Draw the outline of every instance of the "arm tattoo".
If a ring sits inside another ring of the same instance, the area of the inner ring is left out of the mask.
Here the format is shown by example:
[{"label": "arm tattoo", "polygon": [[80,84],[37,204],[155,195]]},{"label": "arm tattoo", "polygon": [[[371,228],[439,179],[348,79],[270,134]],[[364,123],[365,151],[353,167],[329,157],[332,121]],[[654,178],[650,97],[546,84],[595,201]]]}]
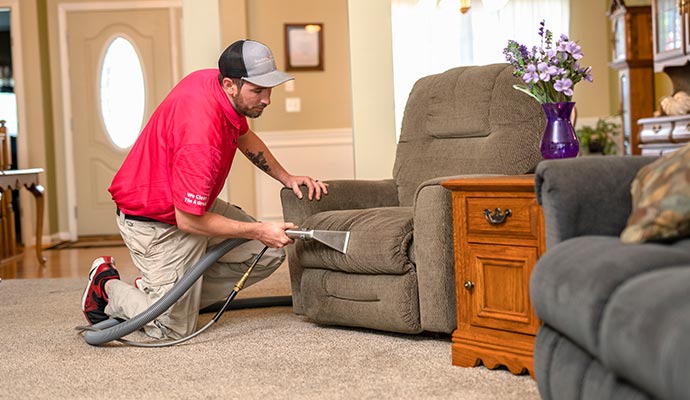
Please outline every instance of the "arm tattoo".
[{"label": "arm tattoo", "polygon": [[259,151],[258,154],[254,154],[254,153],[250,151],[246,151],[245,153],[248,159],[257,167],[267,173],[271,170],[264,156],[263,151]]}]

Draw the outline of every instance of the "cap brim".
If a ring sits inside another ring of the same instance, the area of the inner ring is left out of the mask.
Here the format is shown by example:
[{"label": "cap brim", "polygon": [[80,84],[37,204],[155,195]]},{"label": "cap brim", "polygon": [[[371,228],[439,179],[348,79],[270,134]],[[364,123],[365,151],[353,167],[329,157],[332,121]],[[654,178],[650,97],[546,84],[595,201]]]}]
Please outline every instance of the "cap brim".
[{"label": "cap brim", "polygon": [[249,77],[243,77],[242,79],[253,84],[263,87],[270,88],[277,86],[295,78],[281,71],[276,70],[262,75]]}]

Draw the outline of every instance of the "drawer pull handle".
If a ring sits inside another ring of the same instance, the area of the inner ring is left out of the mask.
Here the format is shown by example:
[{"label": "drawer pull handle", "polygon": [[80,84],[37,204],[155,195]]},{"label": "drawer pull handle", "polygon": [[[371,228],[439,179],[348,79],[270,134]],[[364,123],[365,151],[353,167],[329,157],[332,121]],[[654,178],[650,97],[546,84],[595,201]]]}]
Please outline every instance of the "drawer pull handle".
[{"label": "drawer pull handle", "polygon": [[470,291],[474,288],[475,284],[472,282],[468,280],[464,282],[464,285],[463,285],[466,290]]},{"label": "drawer pull handle", "polygon": [[496,208],[493,213],[488,208],[484,210],[484,214],[485,218],[490,224],[494,225],[498,225],[504,223],[508,217],[512,216],[512,212],[510,209],[506,209],[505,213],[502,213],[501,208]]},{"label": "drawer pull handle", "polygon": [[656,134],[663,128],[659,125],[654,125],[652,128],[653,133]]}]

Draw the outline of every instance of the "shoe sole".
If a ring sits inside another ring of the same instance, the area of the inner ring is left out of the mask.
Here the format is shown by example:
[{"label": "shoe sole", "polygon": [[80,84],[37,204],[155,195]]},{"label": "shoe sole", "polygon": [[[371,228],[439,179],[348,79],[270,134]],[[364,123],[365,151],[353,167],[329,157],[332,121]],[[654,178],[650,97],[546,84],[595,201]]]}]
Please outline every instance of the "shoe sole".
[{"label": "shoe sole", "polygon": [[[94,274],[100,265],[107,262],[105,257],[99,257],[93,261],[92,265],[89,272],[88,278],[88,282],[83,294],[82,299],[82,312],[86,315],[86,311],[84,310],[88,292],[94,278]],[[110,256],[110,263],[114,263],[114,260]],[[88,315],[87,318],[88,321]]]}]

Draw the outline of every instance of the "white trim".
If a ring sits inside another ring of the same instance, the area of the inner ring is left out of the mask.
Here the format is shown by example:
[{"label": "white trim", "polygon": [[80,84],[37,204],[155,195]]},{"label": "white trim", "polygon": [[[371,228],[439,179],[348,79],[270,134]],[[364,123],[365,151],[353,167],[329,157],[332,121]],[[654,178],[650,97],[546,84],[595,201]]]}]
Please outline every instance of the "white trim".
[{"label": "white trim", "polygon": [[[62,90],[63,130],[65,151],[66,191],[67,205],[66,209],[68,228],[69,240],[76,240],[78,235],[77,221],[75,211],[77,205],[76,194],[75,170],[73,152],[73,133],[71,127],[72,116],[69,71],[67,35],[67,12],[127,10],[162,8],[182,8],[182,0],[146,0],[135,2],[100,2],[78,3],[62,3],[58,5],[58,25],[60,73]],[[177,54],[175,48],[175,40],[171,40],[171,48],[172,54]]]},{"label": "white trim", "polygon": [[171,54],[172,76],[173,82],[171,83],[171,87],[182,78],[180,70],[180,65],[181,55],[178,50],[178,46],[175,46],[174,43],[182,43],[180,35],[181,33],[179,28],[178,30],[177,18],[176,20],[177,14],[172,6],[169,10],[169,21],[171,44]]},{"label": "white trim", "polygon": [[89,11],[118,10],[168,8],[182,8],[182,0],[143,0],[138,2],[125,1],[113,2],[99,1],[84,3],[79,3],[75,2],[71,3],[62,3],[58,5],[58,10],[73,11]]},{"label": "white trim", "polygon": [[58,232],[51,235],[43,235],[42,240],[43,238],[43,243],[59,243],[65,241],[71,241],[70,233],[66,232]]},{"label": "white trim", "polygon": [[293,147],[318,146],[339,145],[351,145],[353,142],[352,133],[352,129],[348,128],[340,128],[336,129],[325,129],[297,131],[274,131],[262,132],[258,134],[264,142],[270,148]]}]

